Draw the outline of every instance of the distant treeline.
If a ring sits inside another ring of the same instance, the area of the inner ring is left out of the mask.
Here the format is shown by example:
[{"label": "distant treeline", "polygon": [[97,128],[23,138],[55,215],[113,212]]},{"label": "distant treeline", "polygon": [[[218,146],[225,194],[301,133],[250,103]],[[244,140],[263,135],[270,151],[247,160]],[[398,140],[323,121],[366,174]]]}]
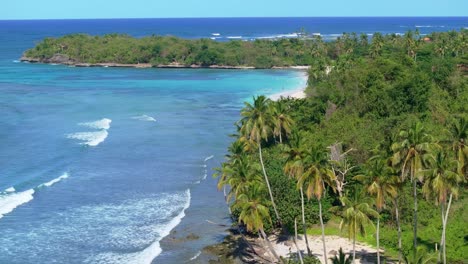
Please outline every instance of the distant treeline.
[{"label": "distant treeline", "polygon": [[[65,62],[70,64],[87,63],[150,64],[154,66],[163,65],[194,66],[206,66],[217,65],[224,66],[266,68],[311,65],[319,59],[327,58],[334,60],[345,54],[356,56],[372,55],[381,51],[378,46],[373,45],[366,34],[359,35],[353,33],[344,34],[335,41],[326,42],[319,36],[312,36],[302,35],[298,38],[282,39],[273,40],[259,39],[252,41],[232,40],[228,42],[220,42],[209,39],[197,39],[191,40],[170,36],[152,36],[137,38],[128,35],[112,34],[101,36],[92,36],[84,34],[76,34],[68,35],[58,38],[46,38],[35,46],[24,53],[24,57],[42,62],[49,62],[58,54],[64,55],[57,62],[62,63],[65,57]],[[436,39],[443,39],[437,52],[446,53],[452,52],[459,53],[466,48],[466,30],[462,30],[460,40],[452,44],[447,42],[450,36],[458,32],[442,33],[435,33],[426,37],[427,41],[423,41],[422,37],[418,49],[424,50],[424,46],[436,45],[429,40]],[[406,37],[394,34],[383,36],[378,32],[373,37],[386,42],[402,43],[398,46],[405,46]],[[417,31],[410,36],[418,35]]]}]

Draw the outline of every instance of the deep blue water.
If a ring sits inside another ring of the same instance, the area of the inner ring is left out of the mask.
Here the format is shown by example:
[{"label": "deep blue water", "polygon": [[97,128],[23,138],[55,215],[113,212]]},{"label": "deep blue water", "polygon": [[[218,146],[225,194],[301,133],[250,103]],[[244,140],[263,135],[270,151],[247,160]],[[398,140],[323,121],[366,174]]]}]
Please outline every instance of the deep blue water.
[{"label": "deep blue water", "polygon": [[[280,36],[290,36],[301,29],[332,38],[343,31],[397,33],[417,28],[423,33],[458,29],[468,26],[467,18],[271,18],[262,19],[247,18],[243,19],[169,19],[0,21],[0,231],[0,263],[151,263],[187,263],[205,246],[221,239],[225,228],[216,224],[228,225],[227,211],[222,196],[215,188],[215,180],[211,178],[212,168],[220,165],[230,140],[227,135],[233,132],[243,102],[256,94],[272,94],[304,85],[303,73],[281,70],[220,70],[77,68],[54,65],[17,63],[20,53],[45,37],[79,32],[92,34],[125,33],[135,36],[154,34],[179,36],[188,38],[217,37],[225,41],[230,37],[254,38]],[[174,228],[179,238],[192,233],[201,238],[192,241],[160,240]]]}]

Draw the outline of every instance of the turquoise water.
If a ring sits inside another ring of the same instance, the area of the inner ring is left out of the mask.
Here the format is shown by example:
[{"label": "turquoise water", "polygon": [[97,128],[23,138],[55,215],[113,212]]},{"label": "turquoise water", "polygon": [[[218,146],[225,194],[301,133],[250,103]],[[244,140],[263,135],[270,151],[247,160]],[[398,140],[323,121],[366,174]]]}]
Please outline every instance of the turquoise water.
[{"label": "turquoise water", "polygon": [[[263,38],[297,37],[301,28],[312,33],[320,33],[326,40],[335,38],[343,32],[372,33],[403,33],[409,29],[418,29],[424,34],[468,27],[467,17],[457,18],[278,18],[186,19],[0,21],[0,232],[0,263],[193,263],[202,248],[222,239],[229,221],[222,194],[216,191],[216,181],[211,178],[213,168],[220,165],[234,129],[233,123],[239,119],[239,112],[244,102],[256,94],[272,94],[305,86],[302,72],[281,70],[216,70],[81,68],[52,65],[17,63],[23,51],[45,37],[82,32],[96,35],[116,32],[139,36],[155,34],[172,35],[188,38],[213,37],[223,42],[234,36],[242,36],[243,40]],[[188,234],[200,238],[192,240],[185,239]]]},{"label": "turquoise water", "polygon": [[[153,260],[163,263],[179,263],[190,259],[205,245],[218,241],[225,228],[210,223],[229,224],[222,196],[215,188],[215,180],[211,178],[212,168],[220,164],[230,139],[227,135],[232,133],[243,101],[255,94],[270,94],[304,85],[303,73],[291,71],[257,71],[83,68],[4,62],[0,76],[0,104],[2,109],[0,139],[1,181],[0,218],[0,263],[149,263]],[[167,244],[167,248],[161,248],[159,241],[182,220],[182,232],[202,237],[182,246]]]}]

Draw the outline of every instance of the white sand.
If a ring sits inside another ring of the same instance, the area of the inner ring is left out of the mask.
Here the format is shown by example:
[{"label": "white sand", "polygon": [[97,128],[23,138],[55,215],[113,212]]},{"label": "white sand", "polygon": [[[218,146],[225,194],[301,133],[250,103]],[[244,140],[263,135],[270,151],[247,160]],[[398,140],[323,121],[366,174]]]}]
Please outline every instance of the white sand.
[{"label": "white sand", "polygon": [[305,89],[307,84],[308,76],[306,72],[304,72],[304,74],[299,78],[302,78],[302,83],[301,81],[300,87],[293,90],[289,90],[271,95],[269,97],[271,100],[276,101],[282,98],[282,97],[285,98],[289,97],[297,99],[301,99],[306,98]]},{"label": "white sand", "polygon": [[[327,251],[327,258],[333,257],[335,255],[330,251],[336,251],[337,255],[340,246],[346,254],[352,254],[352,241],[338,236],[325,236],[326,245]],[[278,255],[286,257],[291,253],[296,253],[297,251],[292,239],[292,238],[285,242],[277,242],[273,236],[271,241]],[[309,245],[313,255],[317,256],[323,264],[323,245],[322,241],[321,236],[312,236],[308,236],[309,241]],[[377,250],[368,245],[362,243],[356,242],[356,263],[366,264],[374,263],[359,259],[361,255],[376,254]],[[305,241],[302,236],[299,236],[298,245],[302,252],[306,254],[307,252]]]}]

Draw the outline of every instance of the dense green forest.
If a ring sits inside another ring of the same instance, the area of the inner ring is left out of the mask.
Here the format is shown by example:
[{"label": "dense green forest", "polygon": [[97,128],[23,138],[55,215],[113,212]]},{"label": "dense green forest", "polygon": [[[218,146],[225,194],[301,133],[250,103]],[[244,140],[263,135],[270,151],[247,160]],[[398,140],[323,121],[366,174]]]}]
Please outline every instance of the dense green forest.
[{"label": "dense green forest", "polygon": [[237,66],[247,66],[259,68],[270,68],[274,66],[309,65],[313,61],[314,41],[295,38],[291,39],[246,41],[234,40],[227,42],[220,42],[209,39],[200,39],[190,40],[169,36],[154,36],[139,38],[135,38],[128,35],[111,34],[103,36],[93,36],[82,34],[74,34],[56,38],[46,38],[33,48],[26,51],[23,56],[46,62],[58,54],[67,55],[71,62],[80,63],[117,63],[126,64],[149,63],[155,66],[175,64],[188,66],[192,65],[205,66],[214,65]]},{"label": "dense green forest", "polygon": [[[272,101],[263,96],[256,97],[242,109],[240,119],[236,124],[237,130],[225,161],[218,170],[219,188],[224,190],[233,216],[246,231],[252,234],[258,234],[266,240],[268,233],[280,228],[294,232],[295,220],[299,223],[299,231],[321,234],[333,233],[333,227],[349,239],[365,241],[385,250],[376,260],[390,259],[402,263],[465,263],[468,259],[468,222],[466,182],[468,178],[468,147],[466,142],[468,131],[468,30],[462,30],[421,36],[416,32],[407,32],[404,36],[375,34],[370,41],[365,35],[345,34],[333,42],[324,42],[317,38],[307,41],[295,40],[304,52],[304,63],[310,65],[306,99],[284,98],[278,101]],[[266,248],[276,257],[273,247]],[[328,258],[324,244],[324,259]],[[280,42],[271,42],[266,47]]]}]

